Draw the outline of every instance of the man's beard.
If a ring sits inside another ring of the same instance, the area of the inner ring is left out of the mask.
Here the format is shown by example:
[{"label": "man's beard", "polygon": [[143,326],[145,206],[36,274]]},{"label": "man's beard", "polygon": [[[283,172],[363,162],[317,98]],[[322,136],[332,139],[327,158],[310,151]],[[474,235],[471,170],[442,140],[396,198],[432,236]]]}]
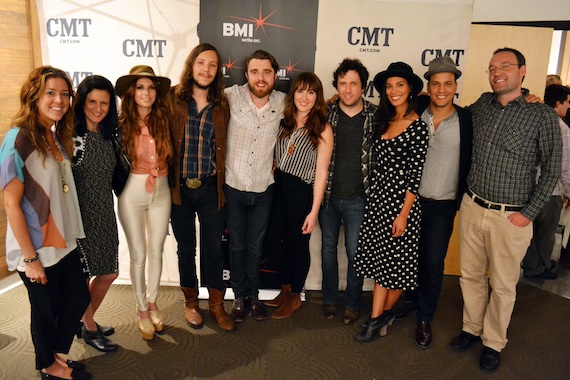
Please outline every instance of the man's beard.
[{"label": "man's beard", "polygon": [[273,89],[273,86],[269,86],[264,90],[262,91],[258,90],[248,82],[248,86],[251,93],[253,93],[256,97],[261,99],[270,94]]}]

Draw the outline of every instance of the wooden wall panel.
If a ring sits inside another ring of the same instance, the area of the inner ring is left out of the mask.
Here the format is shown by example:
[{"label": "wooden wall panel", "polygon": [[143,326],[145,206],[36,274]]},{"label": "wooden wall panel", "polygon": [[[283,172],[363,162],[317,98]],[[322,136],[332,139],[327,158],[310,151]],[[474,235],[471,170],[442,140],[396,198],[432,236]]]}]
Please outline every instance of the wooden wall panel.
[{"label": "wooden wall panel", "polygon": [[[30,12],[35,9],[35,0],[1,0],[0,5],[0,62],[2,63],[0,75],[0,144],[11,125],[11,120],[19,107],[19,92],[22,84],[34,66],[34,57],[31,46],[39,46],[39,36],[36,35],[37,42],[32,42],[32,33]],[[0,279],[8,275],[5,257],[5,243],[6,217],[4,207],[0,207]],[[3,193],[0,191],[0,204],[3,204]],[[38,30],[36,25],[33,30]]]},{"label": "wooden wall panel", "polygon": [[[479,25],[472,25],[470,33],[470,39],[467,51],[467,61],[463,75],[459,80],[462,84],[459,104],[463,106],[473,104],[482,93],[491,91],[486,70],[493,53],[497,48],[510,47],[517,49],[525,56],[527,63],[527,73],[522,87],[528,88],[530,92],[542,97],[544,93],[545,83],[548,67],[553,29],[547,28]],[[445,263],[445,274],[460,275],[459,256],[459,235],[457,231],[458,222],[456,217],[454,232],[451,239]]]}]

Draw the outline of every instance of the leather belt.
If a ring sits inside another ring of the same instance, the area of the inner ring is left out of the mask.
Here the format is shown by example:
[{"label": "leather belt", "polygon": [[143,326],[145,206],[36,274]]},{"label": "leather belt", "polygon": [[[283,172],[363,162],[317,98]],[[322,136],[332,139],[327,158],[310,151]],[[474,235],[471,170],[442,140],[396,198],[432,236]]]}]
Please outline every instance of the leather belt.
[{"label": "leather belt", "polygon": [[187,188],[192,189],[197,189],[201,187],[203,185],[214,183],[216,183],[217,176],[216,178],[215,174],[214,176],[206,177],[201,179],[195,178],[183,178],[182,181],[186,186]]},{"label": "leather belt", "polygon": [[491,202],[487,201],[473,193],[470,189],[467,189],[466,193],[475,203],[484,208],[488,209],[511,212],[514,212],[522,210],[524,206],[515,206]]}]

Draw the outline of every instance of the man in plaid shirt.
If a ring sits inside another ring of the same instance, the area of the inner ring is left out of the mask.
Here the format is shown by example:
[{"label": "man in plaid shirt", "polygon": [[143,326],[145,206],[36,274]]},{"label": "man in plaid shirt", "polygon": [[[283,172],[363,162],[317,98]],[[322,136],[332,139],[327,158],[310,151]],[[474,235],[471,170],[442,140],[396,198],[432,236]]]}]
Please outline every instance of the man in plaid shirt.
[{"label": "man in plaid shirt", "polygon": [[[487,371],[495,371],[500,366],[500,352],[507,344],[507,331],[516,298],[516,288],[520,275],[520,266],[531,240],[533,232],[532,223],[550,197],[560,175],[562,142],[556,115],[552,108],[542,104],[525,102],[528,91],[522,88],[522,82],[526,73],[525,57],[517,49],[503,48],[495,51],[488,67],[489,81],[494,93],[485,93],[470,107],[473,117],[473,148],[472,165],[468,180],[468,189],[462,200],[459,223],[460,243],[461,288],[464,301],[462,332],[450,343],[454,349],[464,351],[481,339],[484,347],[479,362],[481,368]],[[492,289],[489,298],[487,272],[491,273],[489,280]],[[541,168],[540,177],[536,183],[536,171],[539,164]]]}]

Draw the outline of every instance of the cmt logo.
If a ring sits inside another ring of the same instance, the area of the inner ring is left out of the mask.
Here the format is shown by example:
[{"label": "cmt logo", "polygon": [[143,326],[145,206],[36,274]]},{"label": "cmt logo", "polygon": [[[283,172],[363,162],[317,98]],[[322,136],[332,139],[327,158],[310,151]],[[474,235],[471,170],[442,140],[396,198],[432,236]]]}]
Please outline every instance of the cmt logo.
[{"label": "cmt logo", "polygon": [[376,27],[372,28],[366,27],[352,26],[348,31],[347,40],[350,45],[373,46],[379,46],[380,42],[384,46],[390,46],[389,41],[390,36],[394,34],[394,28],[382,28]]},{"label": "cmt logo", "polygon": [[66,72],[66,73],[72,81],[74,87],[77,88],[80,82],[87,77],[93,75],[93,72]]},{"label": "cmt logo", "polygon": [[91,25],[92,21],[91,19],[75,18],[70,19],[60,18],[52,18],[47,21],[46,25],[47,33],[50,37],[89,37],[89,32],[88,27]]},{"label": "cmt logo", "polygon": [[427,67],[431,61],[435,58],[439,58],[445,56],[452,58],[454,60],[455,64],[459,66],[459,58],[465,54],[465,50],[455,49],[448,49],[444,52],[440,49],[425,49],[422,53],[422,57],[421,59],[422,65]]},{"label": "cmt logo", "polygon": [[164,57],[163,52],[163,47],[166,46],[167,40],[149,40],[131,39],[127,39],[123,41],[122,51],[123,49],[123,54],[127,57],[155,57],[155,56],[160,58]]}]

